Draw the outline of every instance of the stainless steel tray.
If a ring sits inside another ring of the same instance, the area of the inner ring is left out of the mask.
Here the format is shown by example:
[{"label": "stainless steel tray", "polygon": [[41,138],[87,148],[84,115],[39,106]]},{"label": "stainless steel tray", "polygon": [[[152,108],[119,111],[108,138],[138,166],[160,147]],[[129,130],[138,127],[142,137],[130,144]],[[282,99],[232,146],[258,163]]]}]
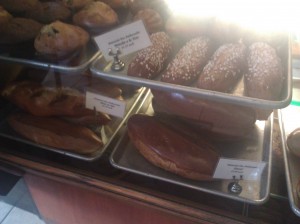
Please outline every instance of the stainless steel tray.
[{"label": "stainless steel tray", "polygon": [[178,92],[187,95],[212,100],[254,107],[254,108],[271,109],[276,109],[285,107],[289,104],[292,96],[292,90],[291,53],[290,42],[289,37],[286,42],[285,51],[281,57],[285,62],[284,66],[285,70],[286,78],[284,82],[284,86],[280,98],[276,101],[265,100],[256,98],[247,97],[242,95],[241,93],[243,89],[243,80],[241,80],[236,89],[232,94],[224,93],[213,91],[205,90],[190,86],[184,86],[173,84],[161,82],[159,77],[154,80],[150,80],[136,77],[127,76],[128,65],[133,58],[137,54],[135,53],[120,58],[126,65],[123,71],[117,72],[111,70],[111,66],[112,62],[106,62],[103,56],[101,56],[94,61],[91,65],[90,70],[96,75],[109,80],[116,81],[133,85],[138,86],[143,86],[151,88],[174,92]]},{"label": "stainless steel tray", "polygon": [[[272,114],[267,122],[258,121],[252,135],[252,140],[236,143],[222,143],[216,144],[217,149],[222,157],[241,159],[256,161],[263,161],[267,163],[260,180],[256,181],[249,181],[243,180],[239,182],[243,189],[242,193],[239,195],[235,195],[228,192],[228,185],[233,181],[229,180],[219,180],[208,182],[195,181],[183,178],[163,170],[151,164],[139,154],[132,144],[125,130],[110,157],[111,164],[115,167],[122,170],[168,182],[216,195],[236,200],[253,204],[262,204],[268,199],[270,188],[271,164],[272,132],[273,120],[273,116]],[[152,114],[153,110],[150,104],[146,112],[148,114]]]},{"label": "stainless steel tray", "polygon": [[130,98],[126,99],[126,113],[124,118],[113,117],[112,121],[107,125],[101,126],[99,130],[97,130],[101,135],[102,141],[104,142],[104,146],[98,149],[99,150],[92,154],[85,155],[73,152],[71,152],[60,149],[37,144],[24,138],[16,133],[9,125],[4,117],[0,125],[0,136],[1,136],[20,142],[31,145],[60,154],[70,157],[75,158],[86,161],[92,161],[101,157],[105,151],[106,151],[110,144],[116,136],[120,129],[123,127],[129,116],[137,110],[141,101],[145,96],[149,90],[143,87],[140,91]]},{"label": "stainless steel tray", "polygon": [[82,51],[77,54],[65,59],[57,61],[48,60],[37,55],[33,47],[33,43],[31,42],[20,44],[13,46],[0,46],[0,60],[5,62],[14,63],[30,66],[43,69],[52,69],[59,72],[78,73],[85,71],[95,59],[101,55],[101,53],[97,47],[94,42],[90,41],[87,45]]},{"label": "stainless steel tray", "polygon": [[300,112],[300,106],[293,106],[291,105],[286,108],[279,110],[278,117],[279,115],[279,121],[281,133],[283,151],[285,167],[288,195],[291,207],[293,211],[296,215],[300,217],[300,198],[297,197],[296,188],[298,183],[300,179],[300,158],[292,154],[287,145],[286,141],[287,137],[292,131],[300,126],[300,120],[299,116]]}]

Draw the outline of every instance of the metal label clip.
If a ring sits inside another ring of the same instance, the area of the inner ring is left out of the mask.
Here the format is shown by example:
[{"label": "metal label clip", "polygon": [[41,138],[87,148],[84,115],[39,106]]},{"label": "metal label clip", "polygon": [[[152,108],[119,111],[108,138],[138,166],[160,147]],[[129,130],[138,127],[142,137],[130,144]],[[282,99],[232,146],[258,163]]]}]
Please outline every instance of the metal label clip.
[{"label": "metal label clip", "polygon": [[112,56],[113,58],[113,62],[111,66],[111,69],[114,71],[120,71],[124,69],[125,65],[126,64],[119,59],[119,55],[122,53],[120,49],[118,47],[116,51],[117,52],[113,52],[113,51],[110,47],[109,50],[109,56]]},{"label": "metal label clip", "polygon": [[228,187],[228,191],[233,194],[239,195],[242,191],[243,190],[241,185],[239,183],[240,180],[243,180],[243,176],[241,175],[240,174],[240,179],[236,179],[236,176],[233,176],[233,182],[229,183]]}]

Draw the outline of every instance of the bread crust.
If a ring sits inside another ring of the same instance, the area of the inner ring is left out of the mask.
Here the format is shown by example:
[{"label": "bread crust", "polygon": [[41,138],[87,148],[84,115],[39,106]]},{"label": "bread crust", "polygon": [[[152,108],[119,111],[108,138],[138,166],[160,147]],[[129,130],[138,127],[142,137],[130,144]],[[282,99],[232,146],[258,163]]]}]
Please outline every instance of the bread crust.
[{"label": "bread crust", "polygon": [[49,118],[33,116],[28,114],[23,114],[19,113],[17,114],[13,114],[9,116],[8,121],[11,127],[18,133],[24,137],[36,143],[60,149],[71,151],[82,154],[90,154],[98,150],[100,150],[103,144],[100,138],[93,132],[89,129],[79,125],[68,123],[57,118]]},{"label": "bread crust", "polygon": [[181,135],[159,122],[155,118],[146,115],[136,114],[131,117],[128,122],[128,133],[132,142],[140,153],[149,161],[154,165],[173,173],[189,179],[198,180],[212,180],[213,173],[219,158],[218,154],[214,150],[211,144],[204,140],[203,139],[201,145],[195,143],[190,139]]}]

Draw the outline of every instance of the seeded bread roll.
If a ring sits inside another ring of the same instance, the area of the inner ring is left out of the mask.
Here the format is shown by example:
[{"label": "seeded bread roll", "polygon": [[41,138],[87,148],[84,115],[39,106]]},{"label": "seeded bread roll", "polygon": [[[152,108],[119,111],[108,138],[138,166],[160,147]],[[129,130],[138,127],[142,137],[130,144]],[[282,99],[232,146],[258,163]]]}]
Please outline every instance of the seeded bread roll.
[{"label": "seeded bread roll", "polygon": [[127,75],[132,76],[149,79],[152,79],[159,75],[161,71],[165,68],[167,62],[171,56],[172,44],[170,37],[164,32],[158,32],[151,35],[150,38],[152,45],[144,49],[137,53],[136,57],[131,61],[128,67]]},{"label": "seeded bread roll", "polygon": [[243,44],[225,44],[218,48],[217,50],[213,55],[210,61],[206,65],[203,70],[198,80],[197,85],[198,88],[210,90],[215,91],[226,92],[230,92],[235,86],[245,71],[246,65],[246,46]]},{"label": "seeded bread roll", "polygon": [[219,155],[214,150],[213,146],[207,141],[199,137],[196,142],[186,136],[182,135],[161,123],[153,117],[140,114],[134,114],[128,121],[128,134],[133,144],[140,153],[150,162],[154,165],[168,171],[189,179],[198,180],[212,180],[213,173],[219,159]]},{"label": "seeded bread roll", "polygon": [[277,100],[280,95],[283,85],[284,77],[282,65],[281,60],[277,55],[276,51],[269,44],[262,42],[257,42],[250,45],[249,50],[247,61],[248,65],[248,70],[246,74],[244,79],[245,91],[246,95],[255,98],[263,99],[268,100]]},{"label": "seeded bread roll", "polygon": [[134,20],[142,20],[144,23],[146,29],[150,34],[153,33],[160,31],[163,29],[163,21],[159,13],[152,9],[144,9],[139,11],[138,11],[136,15],[134,16]]},{"label": "seeded bread roll", "polygon": [[103,145],[102,141],[94,132],[87,128],[82,126],[69,123],[64,121],[57,118],[49,118],[33,116],[28,114],[23,114],[19,113],[10,115],[8,119],[9,125],[18,133],[24,137],[38,144],[40,144],[82,154],[89,154],[101,149]]},{"label": "seeded bread roll", "polygon": [[65,23],[58,21],[56,21],[48,25],[43,26],[40,32],[35,39],[34,46],[37,52],[42,55],[52,58],[61,58],[71,54],[83,48],[87,43],[89,39],[89,35],[86,31],[81,28],[77,26]]},{"label": "seeded bread roll", "polygon": [[181,48],[162,75],[161,81],[176,84],[185,85],[189,85],[197,79],[206,63],[213,52],[213,45],[211,41],[208,37],[202,36],[193,39],[189,41]]},{"label": "seeded bread roll", "polygon": [[87,30],[94,33],[101,31],[101,28],[109,27],[118,23],[118,16],[114,10],[108,5],[102,2],[98,1],[96,2],[92,2],[88,4],[82,9],[73,16],[73,21],[75,25],[82,27]]},{"label": "seeded bread roll", "polygon": [[10,19],[7,23],[1,25],[1,29],[0,42],[2,44],[14,44],[21,43],[27,41],[33,40],[38,34],[42,28],[42,24],[32,19],[15,17],[15,18]]}]

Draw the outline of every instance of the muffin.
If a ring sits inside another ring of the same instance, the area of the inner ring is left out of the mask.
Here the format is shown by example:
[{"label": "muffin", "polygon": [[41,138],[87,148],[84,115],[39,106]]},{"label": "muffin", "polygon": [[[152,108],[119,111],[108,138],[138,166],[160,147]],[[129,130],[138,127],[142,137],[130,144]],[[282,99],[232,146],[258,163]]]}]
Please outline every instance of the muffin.
[{"label": "muffin", "polygon": [[103,28],[109,27],[114,25],[118,23],[118,16],[114,10],[108,5],[102,2],[98,1],[97,2],[93,2],[87,5],[73,16],[73,22],[74,24],[83,28],[93,33],[98,33]]},{"label": "muffin", "polygon": [[89,40],[89,35],[86,31],[81,28],[77,26],[65,23],[58,21],[56,21],[48,25],[43,26],[41,30],[37,36],[34,41],[34,46],[37,52],[41,55],[46,56],[50,58],[61,58],[71,54],[81,49],[86,45]]},{"label": "muffin", "polygon": [[134,16],[133,20],[142,20],[144,24],[146,29],[150,34],[153,33],[160,31],[163,29],[163,21],[159,13],[152,9],[144,9],[139,11],[138,11],[136,15]]},{"label": "muffin", "polygon": [[82,8],[88,4],[94,1],[95,0],[62,0],[63,3],[66,7],[77,10]]}]

